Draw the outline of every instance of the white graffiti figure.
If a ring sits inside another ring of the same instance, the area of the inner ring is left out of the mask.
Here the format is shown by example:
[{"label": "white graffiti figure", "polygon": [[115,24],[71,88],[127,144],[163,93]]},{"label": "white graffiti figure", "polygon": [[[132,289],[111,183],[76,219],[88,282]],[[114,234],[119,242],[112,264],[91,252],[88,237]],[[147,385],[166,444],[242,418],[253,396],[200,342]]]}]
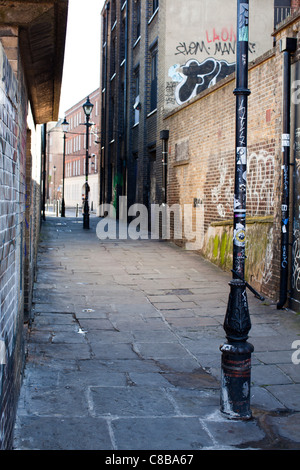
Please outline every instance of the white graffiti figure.
[{"label": "white graffiti figure", "polygon": [[211,190],[212,202],[216,204],[218,213],[223,219],[226,215],[226,209],[231,210],[232,203],[233,197],[233,180],[228,174],[228,164],[224,162],[224,157],[220,161],[219,165],[220,179],[218,185]]},{"label": "white graffiti figure", "polygon": [[251,153],[248,158],[247,173],[247,213],[252,216],[261,215],[271,215],[274,204],[274,156],[263,150],[261,150],[257,153]]},{"label": "white graffiti figure", "polygon": [[208,58],[200,63],[195,59],[191,59],[182,67],[179,73],[184,77],[178,85],[175,92],[175,97],[178,104],[181,104],[189,100],[204,90],[216,84],[220,80],[231,74],[235,69],[235,64],[226,62],[225,60],[217,60],[213,58]]}]

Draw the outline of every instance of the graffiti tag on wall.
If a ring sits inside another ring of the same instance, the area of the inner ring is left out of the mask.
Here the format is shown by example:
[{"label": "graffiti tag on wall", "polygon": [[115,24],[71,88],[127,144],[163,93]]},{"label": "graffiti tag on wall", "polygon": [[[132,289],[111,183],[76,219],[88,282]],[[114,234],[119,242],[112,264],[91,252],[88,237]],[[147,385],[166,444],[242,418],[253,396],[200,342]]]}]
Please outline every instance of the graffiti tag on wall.
[{"label": "graffiti tag on wall", "polygon": [[275,171],[274,160],[274,156],[266,151],[261,150],[257,153],[253,152],[248,156],[247,175],[247,212],[252,216],[258,215],[260,210],[264,215],[271,215],[274,204],[274,175]]},{"label": "graffiti tag on wall", "polygon": [[[200,63],[195,59],[190,60],[175,73],[173,72],[172,77],[179,82],[175,89],[175,99],[178,104],[182,104],[189,100],[206,89],[217,83],[220,80],[231,74],[235,69],[235,63],[231,64],[223,60],[217,60],[213,58],[208,58]],[[172,70],[174,71],[174,66]],[[179,76],[181,80],[179,81]]]},{"label": "graffiti tag on wall", "polygon": [[[194,57],[183,63],[177,63],[171,66],[168,74],[172,81],[167,81],[165,93],[166,97],[166,106],[170,105],[183,104],[198,94],[232,73],[235,69],[235,60],[237,39],[235,29],[232,25],[228,27],[206,29],[200,39],[189,41],[179,41],[175,47],[174,56],[177,60],[182,57]],[[256,54],[256,43],[248,42],[249,54]],[[172,82],[177,85],[172,87]]]},{"label": "graffiti tag on wall", "polygon": [[[274,174],[275,170],[274,161],[274,156],[266,151],[262,150],[258,152],[253,152],[248,156],[247,167],[247,216],[267,215],[271,214],[274,206]],[[230,172],[227,162],[222,158],[219,163],[219,179],[217,184],[211,190],[212,203],[216,205],[218,215],[223,218],[228,217],[232,210],[233,200],[233,191],[234,181],[233,176]]]}]

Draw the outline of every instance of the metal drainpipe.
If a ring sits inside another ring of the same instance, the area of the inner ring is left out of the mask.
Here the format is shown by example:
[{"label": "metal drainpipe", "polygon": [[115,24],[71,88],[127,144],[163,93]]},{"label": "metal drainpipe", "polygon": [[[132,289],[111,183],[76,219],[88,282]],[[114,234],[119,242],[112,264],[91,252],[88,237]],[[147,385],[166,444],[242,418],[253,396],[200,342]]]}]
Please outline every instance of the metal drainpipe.
[{"label": "metal drainpipe", "polygon": [[104,113],[102,113],[102,119],[104,120],[103,125],[103,133],[101,136],[101,168],[102,176],[101,178],[102,182],[100,190],[101,192],[101,199],[100,203],[106,203],[105,190],[106,192],[106,151],[108,146],[107,143],[107,137],[106,133],[107,129],[106,121],[107,109],[107,73],[108,51],[108,14],[110,7],[110,3],[108,2],[105,7],[106,11],[105,21],[106,25],[105,24],[106,36],[106,41],[105,50],[106,48],[105,57],[104,69],[105,91],[105,96]]},{"label": "metal drainpipe", "polygon": [[277,304],[277,309],[282,309],[287,301],[289,265],[289,202],[290,180],[289,176],[290,166],[290,103],[291,99],[290,86],[291,88],[290,79],[291,72],[290,69],[290,55],[297,49],[297,40],[294,38],[283,38],[280,42],[280,50],[283,54],[283,113],[282,136],[282,155],[283,153],[282,169],[283,187],[282,191],[281,222],[281,249],[280,272],[280,296],[279,301]]},{"label": "metal drainpipe", "polygon": [[162,130],[160,133],[160,138],[162,141],[162,197],[162,202],[167,205],[167,178],[168,152],[168,148],[169,130]]},{"label": "metal drainpipe", "polygon": [[42,165],[42,186],[43,190],[42,197],[42,220],[46,221],[45,213],[46,193],[46,163],[47,159],[46,155],[47,143],[47,124],[45,123],[42,128],[42,156],[43,160]]},{"label": "metal drainpipe", "polygon": [[128,63],[127,65],[128,57],[128,24],[129,8],[129,4],[128,6],[129,1],[127,0],[126,3],[126,9],[125,32],[125,52],[124,75],[124,130],[124,149],[125,153],[124,157],[123,186],[123,194],[126,195],[127,191],[126,171],[127,165],[127,81]]}]

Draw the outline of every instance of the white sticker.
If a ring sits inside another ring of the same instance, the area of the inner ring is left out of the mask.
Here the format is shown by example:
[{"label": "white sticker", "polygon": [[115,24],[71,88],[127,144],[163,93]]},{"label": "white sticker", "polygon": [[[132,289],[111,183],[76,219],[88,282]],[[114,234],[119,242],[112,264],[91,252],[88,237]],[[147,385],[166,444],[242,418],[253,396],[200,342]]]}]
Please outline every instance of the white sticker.
[{"label": "white sticker", "polygon": [[282,134],[282,147],[289,147],[290,145],[290,134]]},{"label": "white sticker", "polygon": [[237,147],[237,164],[240,164],[245,165],[247,161],[247,148],[245,147]]},{"label": "white sticker", "polygon": [[2,340],[0,340],[0,364],[4,365],[5,363],[6,365],[6,351],[5,342]]}]

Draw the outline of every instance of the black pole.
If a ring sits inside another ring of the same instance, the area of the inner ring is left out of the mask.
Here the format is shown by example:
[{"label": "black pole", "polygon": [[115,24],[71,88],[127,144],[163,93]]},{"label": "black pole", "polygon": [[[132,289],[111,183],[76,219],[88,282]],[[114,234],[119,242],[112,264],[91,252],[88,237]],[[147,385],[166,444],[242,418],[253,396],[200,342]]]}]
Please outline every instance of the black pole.
[{"label": "black pole", "polygon": [[280,272],[280,297],[277,305],[277,309],[283,308],[287,300],[288,282],[289,258],[289,202],[290,182],[289,178],[290,166],[290,108],[291,104],[290,77],[290,54],[296,51],[297,45],[297,39],[293,38],[285,38],[280,41],[280,51],[283,52],[283,101],[282,124],[282,177],[283,181],[282,188],[282,202],[281,209],[282,213],[281,232],[281,249]]},{"label": "black pole", "polygon": [[45,212],[46,192],[46,179],[47,175],[46,173],[47,153],[47,124],[43,124],[43,129],[42,127],[43,132],[42,137],[42,143],[43,161],[42,168],[43,166],[42,173],[42,179],[43,183],[42,188],[42,220],[46,220]]},{"label": "black pole", "polygon": [[65,153],[66,139],[66,135],[64,132],[64,136],[63,155],[63,181],[62,198],[61,215],[61,217],[65,217],[65,205],[64,194],[64,190],[65,172]]},{"label": "black pole", "polygon": [[84,203],[83,224],[83,228],[85,229],[89,229],[89,214],[88,195],[89,191],[88,182],[88,176],[89,154],[89,115],[86,115],[86,155],[85,176],[85,196]]},{"label": "black pole", "polygon": [[168,154],[168,148],[169,130],[162,130],[160,133],[160,138],[162,141],[162,201],[165,205],[167,202],[167,176]]},{"label": "black pole", "polygon": [[245,260],[246,212],[246,185],[247,155],[247,118],[249,89],[248,88],[248,42],[249,20],[249,0],[237,0],[237,42],[236,65],[236,88],[234,92],[236,99],[236,141],[234,207],[233,232],[233,278],[230,283],[230,291],[226,315],[224,322],[224,329],[226,333],[227,343],[220,347],[222,354],[221,412],[231,419],[251,419],[250,400],[250,388],[251,354],[255,348],[247,342],[248,336],[251,326],[246,290],[246,284],[244,280]]}]

